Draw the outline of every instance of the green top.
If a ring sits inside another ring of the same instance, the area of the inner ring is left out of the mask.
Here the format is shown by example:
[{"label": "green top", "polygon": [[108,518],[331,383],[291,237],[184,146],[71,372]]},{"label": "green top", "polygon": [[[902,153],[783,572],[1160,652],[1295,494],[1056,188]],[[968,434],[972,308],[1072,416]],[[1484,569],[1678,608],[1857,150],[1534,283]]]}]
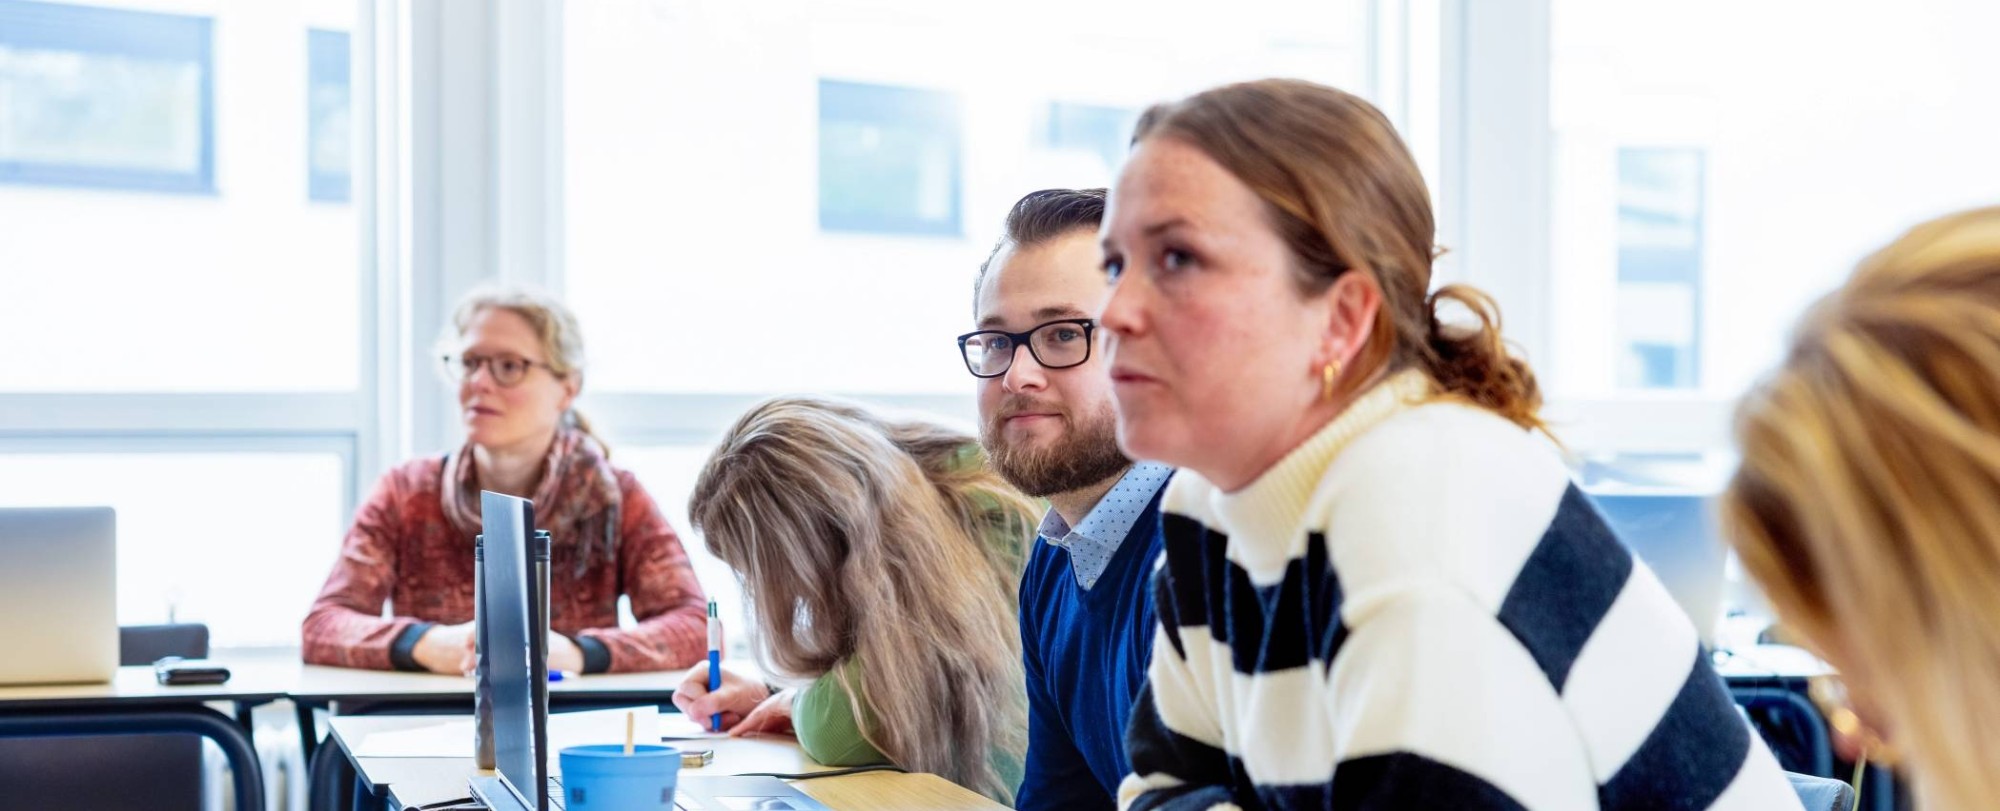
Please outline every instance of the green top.
[{"label": "green top", "polygon": [[[863,736],[848,693],[834,673],[828,673],[814,680],[797,695],[792,710],[794,728],[802,748],[809,757],[824,765],[841,767],[886,764],[891,762]],[[853,679],[858,668],[853,659],[839,664],[839,669]]]},{"label": "green top", "polygon": [[[808,756],[823,765],[841,767],[887,764],[893,763],[864,737],[861,731],[861,722],[854,714],[855,703],[834,673],[829,673],[814,680],[797,695],[792,710],[794,730],[801,747]],[[992,755],[992,766],[1005,784],[1011,788],[1018,786],[1023,776],[1023,764],[1020,758],[997,748]],[[867,689],[858,676],[858,668],[853,659],[837,666],[851,681]]]}]

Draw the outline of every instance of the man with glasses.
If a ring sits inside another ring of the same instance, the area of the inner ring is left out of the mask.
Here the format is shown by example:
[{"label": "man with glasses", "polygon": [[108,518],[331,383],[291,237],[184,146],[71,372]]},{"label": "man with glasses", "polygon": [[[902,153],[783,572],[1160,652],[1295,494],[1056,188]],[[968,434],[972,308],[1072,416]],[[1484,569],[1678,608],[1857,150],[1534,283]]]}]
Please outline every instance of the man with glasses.
[{"label": "man with glasses", "polygon": [[1050,502],[1021,580],[1020,615],[1029,708],[1029,736],[1024,779],[1015,799],[1018,809],[1112,809],[1118,781],[1127,773],[1123,736],[1133,701],[1144,682],[1155,630],[1148,581],[1160,549],[1158,497],[1172,469],[1126,458],[1116,444],[1112,389],[1094,317],[1110,296],[1096,236],[1107,198],[1104,189],[1035,191],[1018,202],[1007,216],[1005,234],[980,270],[975,289],[976,330],[957,339],[968,369],[978,379],[983,448],[999,473],[1022,491]]}]

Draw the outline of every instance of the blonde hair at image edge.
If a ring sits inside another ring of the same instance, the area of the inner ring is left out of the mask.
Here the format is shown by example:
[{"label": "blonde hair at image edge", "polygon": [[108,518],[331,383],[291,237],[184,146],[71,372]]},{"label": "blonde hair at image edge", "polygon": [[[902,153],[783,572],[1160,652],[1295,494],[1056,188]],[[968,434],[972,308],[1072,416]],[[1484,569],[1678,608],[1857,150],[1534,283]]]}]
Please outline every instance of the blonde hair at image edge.
[{"label": "blonde hair at image edge", "polygon": [[1831,657],[1884,723],[1895,747],[1909,759],[1925,808],[1986,809],[2000,801],[2000,758],[1992,754],[1992,731],[2000,726],[2000,208],[1985,208],[1924,223],[1862,263],[1850,280],[1811,309],[1800,324],[1786,363],[1744,401],[1737,426],[1744,459],[1722,502],[1725,531],[1785,623]]}]

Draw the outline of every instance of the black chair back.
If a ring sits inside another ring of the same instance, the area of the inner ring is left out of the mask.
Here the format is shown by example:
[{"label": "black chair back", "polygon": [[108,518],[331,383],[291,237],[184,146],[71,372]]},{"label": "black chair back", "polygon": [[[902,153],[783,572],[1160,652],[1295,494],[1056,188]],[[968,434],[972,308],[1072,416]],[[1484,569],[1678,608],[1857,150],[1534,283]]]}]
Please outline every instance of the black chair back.
[{"label": "black chair back", "polygon": [[177,624],[120,626],[120,666],[149,665],[162,657],[177,656],[190,659],[207,658],[209,651],[209,632],[206,624],[192,623]]}]

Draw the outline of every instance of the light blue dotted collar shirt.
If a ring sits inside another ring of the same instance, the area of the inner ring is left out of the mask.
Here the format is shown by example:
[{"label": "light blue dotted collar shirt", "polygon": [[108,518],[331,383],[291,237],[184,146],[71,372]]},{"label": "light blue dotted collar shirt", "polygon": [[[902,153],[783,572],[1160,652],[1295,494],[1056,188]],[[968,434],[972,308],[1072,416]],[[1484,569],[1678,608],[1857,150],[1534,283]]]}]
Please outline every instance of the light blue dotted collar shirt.
[{"label": "light blue dotted collar shirt", "polygon": [[1173,467],[1153,462],[1139,462],[1132,467],[1073,529],[1053,508],[1048,511],[1038,527],[1038,535],[1049,544],[1068,551],[1074,576],[1081,589],[1089,590],[1100,576],[1136,521],[1173,472]]}]

